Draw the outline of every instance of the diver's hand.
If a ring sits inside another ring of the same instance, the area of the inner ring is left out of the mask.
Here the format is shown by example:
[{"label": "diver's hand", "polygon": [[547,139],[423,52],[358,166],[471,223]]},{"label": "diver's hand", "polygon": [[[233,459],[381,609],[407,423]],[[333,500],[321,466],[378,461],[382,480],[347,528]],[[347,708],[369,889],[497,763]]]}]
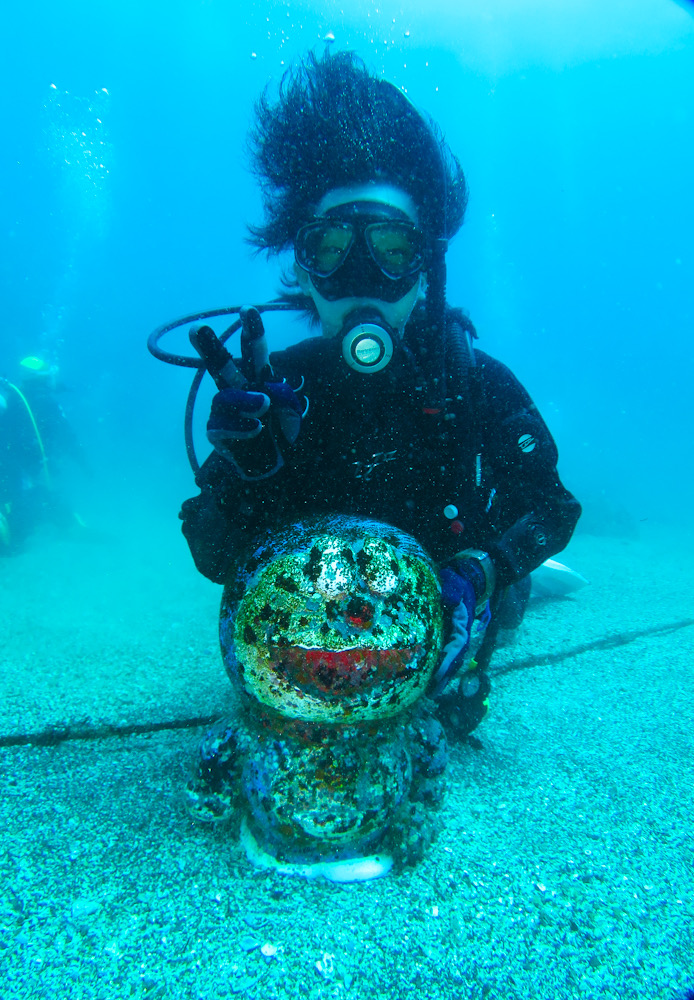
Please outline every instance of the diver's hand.
[{"label": "diver's hand", "polygon": [[306,412],[306,403],[300,399],[296,392],[286,381],[264,383],[262,391],[243,390],[236,388],[226,388],[217,393],[213,398],[210,418],[207,425],[207,436],[213,446],[219,450],[218,445],[226,447],[228,442],[251,439],[259,435],[264,427],[263,418],[272,410],[273,420],[287,442],[293,444],[298,436],[302,419]]},{"label": "diver's hand", "polygon": [[226,387],[214,396],[207,431],[208,439],[218,453],[232,463],[243,479],[266,478],[278,471],[284,463],[278,442],[293,444],[297,439],[308,405],[286,381],[264,383],[261,391]]},{"label": "diver's hand", "polygon": [[475,586],[471,577],[462,566],[445,566],[440,572],[442,603],[447,614],[448,626],[448,639],[443,648],[440,662],[433,679],[432,692],[434,697],[440,695],[462,665],[470,643],[471,631],[475,616],[476,596]]},{"label": "diver's hand", "polygon": [[262,418],[270,408],[271,401],[267,393],[246,391],[234,388],[224,388],[213,397],[210,418],[207,425],[207,438],[213,446],[224,454],[229,444],[241,440],[247,440],[257,436],[263,428]]}]

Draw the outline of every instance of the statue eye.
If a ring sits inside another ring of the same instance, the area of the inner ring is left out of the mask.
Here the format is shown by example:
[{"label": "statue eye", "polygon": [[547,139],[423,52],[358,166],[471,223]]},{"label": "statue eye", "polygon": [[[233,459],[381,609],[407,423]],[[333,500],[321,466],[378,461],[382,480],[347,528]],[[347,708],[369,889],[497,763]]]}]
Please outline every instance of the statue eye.
[{"label": "statue eye", "polygon": [[315,581],[315,588],[325,599],[332,599],[343,597],[353,589],[355,584],[355,574],[353,564],[345,557],[342,543],[336,538],[325,538],[321,544],[317,540],[321,552],[317,567],[317,575]]},{"label": "statue eye", "polygon": [[358,556],[360,572],[369,590],[376,595],[383,597],[389,596],[397,590],[400,578],[399,565],[396,554],[389,544],[379,539],[366,538]]}]

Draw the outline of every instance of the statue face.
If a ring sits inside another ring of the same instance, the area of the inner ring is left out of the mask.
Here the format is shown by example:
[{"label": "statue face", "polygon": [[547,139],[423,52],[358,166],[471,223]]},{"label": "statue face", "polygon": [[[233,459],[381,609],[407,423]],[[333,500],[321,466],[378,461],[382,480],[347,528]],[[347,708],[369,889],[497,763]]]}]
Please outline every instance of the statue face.
[{"label": "statue face", "polygon": [[438,575],[429,557],[411,537],[385,524],[335,516],[292,526],[255,551],[238,580],[224,590],[220,629],[223,654],[230,675],[253,699],[289,718],[317,722],[357,722],[394,716],[415,702],[425,690],[441,653],[443,629]]}]

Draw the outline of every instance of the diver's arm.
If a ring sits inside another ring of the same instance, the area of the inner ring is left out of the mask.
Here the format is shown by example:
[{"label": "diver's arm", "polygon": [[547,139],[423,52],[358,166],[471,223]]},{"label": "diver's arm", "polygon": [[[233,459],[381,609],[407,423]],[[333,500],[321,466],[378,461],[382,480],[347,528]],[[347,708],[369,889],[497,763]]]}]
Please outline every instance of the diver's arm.
[{"label": "diver's arm", "polygon": [[182,529],[198,571],[215,583],[225,583],[229,569],[248,536],[239,513],[242,503],[240,481],[229,474],[228,465],[220,456],[213,452],[197,473],[196,480],[201,492],[183,503],[179,516],[182,522]]},{"label": "diver's arm", "polygon": [[[212,451],[195,476],[201,494],[184,502],[179,516],[182,522],[182,531],[187,541],[197,569],[213,582],[225,584],[230,566],[235,563],[253,536],[270,522],[278,510],[288,511],[292,504],[285,494],[288,468],[275,468],[272,475],[241,477],[221,449]],[[290,396],[293,392],[288,383],[271,386],[277,411],[275,415],[287,454],[291,449],[289,438],[298,434],[299,422],[294,421],[294,434],[290,433],[289,424],[298,411],[292,408]],[[291,364],[293,348],[272,356],[281,377],[285,375],[299,385],[303,379]],[[245,444],[252,449],[257,439],[235,442],[242,449]],[[302,417],[306,414],[307,404],[306,400],[302,405]],[[303,362],[303,354],[299,354],[299,361]]]},{"label": "diver's arm", "polygon": [[209,489],[205,489],[199,495],[184,502],[179,515],[182,522],[182,531],[188,544],[196,566],[199,572],[215,583],[224,583],[234,554],[236,540],[233,532],[216,504],[214,496]]},{"label": "diver's arm", "polygon": [[490,483],[494,489],[490,502],[490,526],[497,526],[483,546],[492,558],[496,574],[496,587],[501,588],[520,580],[546,560],[562,550],[569,542],[581,512],[580,504],[562,484],[557,471],[558,452],[551,434],[529,395],[508,368],[493,359],[485,357],[483,361],[487,378],[486,405],[486,452],[493,470]]},{"label": "diver's arm", "polygon": [[488,544],[487,549],[494,563],[497,587],[504,587],[516,582],[529,574],[544,562],[565,548],[571,537],[581,512],[580,503],[563,487],[554,469],[554,475],[546,484],[541,496],[529,498],[528,509],[516,522],[499,537]]}]

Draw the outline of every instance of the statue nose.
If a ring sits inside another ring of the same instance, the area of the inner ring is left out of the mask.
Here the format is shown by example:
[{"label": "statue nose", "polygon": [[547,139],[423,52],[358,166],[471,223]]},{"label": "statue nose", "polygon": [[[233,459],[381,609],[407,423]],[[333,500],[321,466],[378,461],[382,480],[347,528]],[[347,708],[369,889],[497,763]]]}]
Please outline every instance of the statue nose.
[{"label": "statue nose", "polygon": [[369,602],[362,600],[353,600],[348,603],[344,613],[346,621],[354,628],[361,629],[366,629],[370,627],[373,621],[375,607]]}]

